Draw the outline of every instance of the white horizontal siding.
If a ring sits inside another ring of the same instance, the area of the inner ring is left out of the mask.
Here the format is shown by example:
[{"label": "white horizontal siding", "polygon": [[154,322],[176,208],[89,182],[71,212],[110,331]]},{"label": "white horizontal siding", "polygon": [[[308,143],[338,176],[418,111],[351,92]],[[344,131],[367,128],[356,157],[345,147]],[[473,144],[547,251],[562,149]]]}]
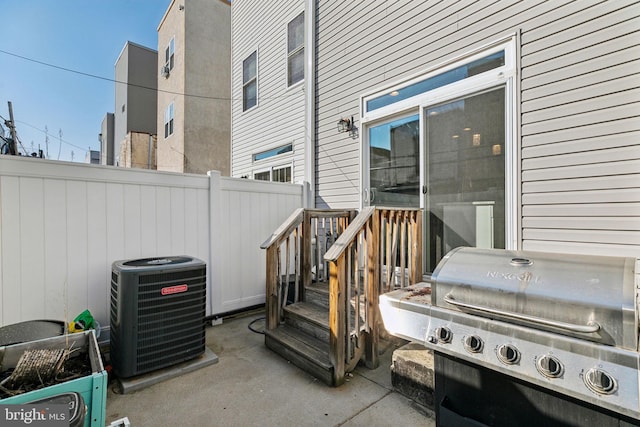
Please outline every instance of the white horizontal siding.
[{"label": "white horizontal siding", "polygon": [[[564,179],[555,179],[553,185],[553,191],[566,191],[605,190],[611,188],[637,188],[637,183],[640,178],[640,174],[624,174],[619,175],[600,177],[574,178]],[[529,181],[522,184],[522,190],[524,194],[530,194],[540,192],[547,192],[549,189],[549,183],[546,181]]]},{"label": "white horizontal siding", "polygon": [[633,131],[622,133],[615,133],[597,138],[589,138],[575,139],[568,141],[526,147],[522,152],[522,156],[524,159],[540,157],[547,157],[569,153],[573,153],[606,149],[612,149],[617,147],[636,146],[640,138],[640,131]]},{"label": "white horizontal siding", "polygon": [[530,229],[570,229],[585,230],[589,229],[600,230],[613,230],[618,231],[623,230],[636,232],[640,231],[640,221],[632,217],[617,217],[614,221],[609,217],[573,217],[546,217],[528,218],[523,221],[523,227]]},{"label": "white horizontal siding", "polygon": [[[571,191],[527,194],[523,195],[523,204],[530,205],[535,205],[580,204],[603,203],[633,203],[638,200],[638,190],[635,188],[624,188],[622,189],[590,190],[576,191]],[[632,209],[630,213],[639,213]]]},{"label": "white horizontal siding", "polygon": [[629,257],[638,257],[638,252],[636,246],[632,245],[610,244],[596,244],[592,242],[568,242],[549,240],[538,240],[528,239],[523,241],[523,250],[540,251],[560,253],[570,253],[590,255],[603,255]]},{"label": "white horizontal siding", "polygon": [[540,133],[522,137],[522,144],[523,148],[539,145],[573,141],[577,139],[602,138],[617,134],[622,135],[640,130],[640,121],[638,116],[623,118],[602,123],[584,125],[579,127],[562,129],[556,131]]},{"label": "white horizontal siding", "polygon": [[632,174],[640,173],[640,159],[613,162],[601,163],[590,165],[565,166],[545,169],[523,170],[522,175],[523,182],[536,181],[545,181],[549,182],[549,188],[553,190],[553,181],[557,179],[579,178],[603,176],[610,176]]},{"label": "white horizontal siding", "polygon": [[583,151],[567,154],[558,154],[551,157],[544,157],[540,156],[533,158],[528,158],[523,160],[523,168],[528,170],[539,169],[547,169],[557,167],[562,167],[568,165],[585,165],[602,163],[607,162],[626,161],[640,158],[640,148],[636,145],[604,149],[598,149],[590,151]]},{"label": "white horizontal siding", "polygon": [[[624,47],[620,50],[602,52],[598,50],[596,56],[592,56],[586,60],[571,65],[558,68],[550,69],[549,64],[541,64],[540,66],[523,69],[521,73],[522,88],[526,91],[527,98],[523,97],[523,101],[539,98],[550,93],[566,92],[570,90],[624,77],[632,70],[638,71],[638,64],[631,64],[631,69],[627,66],[620,67],[620,65],[638,61],[640,46],[634,45],[632,37],[624,37],[630,42],[630,46]],[[531,89],[540,87],[544,92],[537,93]],[[602,77],[601,73],[607,73],[607,78]]]},{"label": "white horizontal siding", "polygon": [[593,244],[609,244],[612,242],[623,245],[637,246],[640,245],[640,231],[618,230],[589,230],[588,233],[583,230],[559,229],[547,229],[525,228],[523,232],[523,239],[528,240],[570,242]]},{"label": "white horizontal siding", "polygon": [[[578,5],[567,2],[526,2],[519,4],[498,1],[420,2],[367,2],[351,9],[348,14],[336,14],[337,3],[333,1],[319,1],[318,75],[317,79],[318,115],[317,133],[320,146],[317,161],[318,194],[324,203],[331,205],[333,187],[343,185],[345,190],[353,195],[352,206],[357,206],[360,176],[357,168],[360,147],[359,139],[353,140],[344,134],[336,134],[335,125],[340,116],[350,116],[359,117],[359,97],[386,84],[431,68],[445,61],[519,30],[523,25],[538,26],[554,20],[556,11],[574,12],[591,6],[592,2]],[[344,164],[334,162],[338,152],[350,160],[355,167],[351,173],[343,173]],[[342,183],[322,178],[326,174],[336,177],[342,174]],[[344,40],[349,40],[349,54],[344,54]],[[366,26],[350,25],[355,22],[367,22]]]},{"label": "white horizontal siding", "polygon": [[[275,165],[294,162],[293,178],[295,182],[303,178],[304,152],[305,97],[301,83],[287,88],[287,24],[304,10],[304,2],[300,0],[290,0],[278,2],[266,2],[255,0],[239,0],[232,3],[232,95],[234,100],[232,110],[232,177],[251,176],[253,171],[264,168],[265,163],[253,165],[252,154],[290,143],[294,145],[294,155],[287,156],[283,159],[274,159]],[[254,51],[257,51],[257,61],[258,101],[257,106],[247,111],[242,112],[242,61]]]},{"label": "white horizontal siding", "polygon": [[525,219],[529,217],[533,218],[549,216],[584,217],[594,216],[599,217],[610,217],[614,222],[616,217],[624,216],[629,217],[637,217],[640,213],[640,202],[634,202],[630,203],[593,203],[571,204],[535,205],[523,205],[523,215]]},{"label": "white horizontal siding", "polygon": [[[522,115],[522,121],[533,124],[526,131],[530,133],[535,133],[536,131],[534,124],[544,122],[551,125],[554,121],[564,121],[568,117],[572,116],[571,124],[575,126],[577,121],[581,120],[585,123],[593,123],[610,119],[616,119],[621,116],[625,116],[633,117],[637,115],[632,112],[637,109],[640,102],[640,82],[639,87],[613,93],[607,93],[601,96],[597,96],[572,102],[566,98],[562,100],[564,103],[536,110]],[[615,110],[622,108],[628,110],[621,112]]]},{"label": "white horizontal siding", "polygon": [[611,69],[600,70],[589,74],[574,77],[570,79],[564,79],[556,83],[542,86],[535,86],[530,89],[524,89],[523,98],[523,108],[525,112],[539,110],[560,105],[570,105],[571,103],[593,98],[605,96],[611,94],[622,93],[638,87],[638,79],[640,71],[640,62],[624,63],[618,66],[612,65]]},{"label": "white horizontal siding", "polygon": [[344,3],[333,0],[318,0],[317,90],[317,203],[322,206],[357,207],[360,188],[360,139],[337,133],[336,124],[341,117],[353,115],[359,128],[359,97],[406,77],[431,69],[441,63],[510,34],[520,33],[519,84],[518,126],[520,157],[521,244],[523,248],[555,250],[594,253],[607,249],[610,254],[640,255],[637,235],[625,233],[638,230],[640,197],[640,25],[640,4],[637,0],[607,1],[527,1],[519,2],[485,1],[413,2],[409,1]]}]

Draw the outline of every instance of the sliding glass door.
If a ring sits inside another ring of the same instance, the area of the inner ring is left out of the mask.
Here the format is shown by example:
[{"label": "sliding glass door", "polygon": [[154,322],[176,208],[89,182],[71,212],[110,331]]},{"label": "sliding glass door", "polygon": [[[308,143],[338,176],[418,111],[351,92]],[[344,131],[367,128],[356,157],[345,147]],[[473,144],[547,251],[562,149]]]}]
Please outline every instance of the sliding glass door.
[{"label": "sliding glass door", "polygon": [[515,37],[482,51],[401,82],[393,83],[361,98],[361,120],[364,126],[362,160],[362,205],[422,208],[424,213],[423,232],[423,258],[424,274],[430,275],[447,252],[461,246],[516,249],[517,245],[518,215],[518,162],[515,132],[517,117],[514,105],[517,93],[514,80],[516,74]]},{"label": "sliding glass door", "polygon": [[425,244],[426,272],[432,272],[437,264],[448,251],[460,246],[495,248],[505,248],[505,92],[504,88],[500,88],[424,109],[425,131],[425,183],[424,187],[425,229]]}]

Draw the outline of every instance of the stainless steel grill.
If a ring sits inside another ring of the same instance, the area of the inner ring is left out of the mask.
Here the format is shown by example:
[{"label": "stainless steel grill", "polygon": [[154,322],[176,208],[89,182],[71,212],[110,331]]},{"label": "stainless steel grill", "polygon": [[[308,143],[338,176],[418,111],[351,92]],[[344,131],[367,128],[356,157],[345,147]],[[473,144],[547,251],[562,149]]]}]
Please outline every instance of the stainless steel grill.
[{"label": "stainless steel grill", "polygon": [[[636,259],[630,258],[569,255],[548,253],[468,248],[459,248],[449,253],[440,263],[432,276],[431,284],[424,284],[380,296],[380,307],[385,326],[389,332],[422,343],[436,352],[491,370],[625,417],[640,419],[639,342],[638,287],[635,274]],[[431,301],[424,298],[430,289]]]}]

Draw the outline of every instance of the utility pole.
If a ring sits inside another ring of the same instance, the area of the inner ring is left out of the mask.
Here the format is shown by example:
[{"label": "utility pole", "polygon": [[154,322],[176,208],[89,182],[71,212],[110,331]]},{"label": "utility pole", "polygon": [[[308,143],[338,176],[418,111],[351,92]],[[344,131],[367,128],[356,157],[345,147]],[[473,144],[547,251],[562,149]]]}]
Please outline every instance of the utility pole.
[{"label": "utility pole", "polygon": [[10,129],[12,140],[12,144],[10,144],[9,151],[11,155],[17,155],[18,152],[17,147],[17,136],[15,127],[15,123],[13,113],[12,102],[8,100],[8,106],[10,119],[10,123],[7,123],[7,125]]}]

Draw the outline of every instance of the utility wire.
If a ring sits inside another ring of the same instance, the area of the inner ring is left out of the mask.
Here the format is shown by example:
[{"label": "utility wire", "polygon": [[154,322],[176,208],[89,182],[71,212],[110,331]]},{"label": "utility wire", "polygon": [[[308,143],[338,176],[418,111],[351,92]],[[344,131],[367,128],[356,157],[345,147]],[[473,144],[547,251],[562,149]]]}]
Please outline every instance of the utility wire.
[{"label": "utility wire", "polygon": [[[236,99],[224,97],[208,96],[204,95],[192,94],[159,89],[137,84],[117,80],[89,73],[64,67],[27,57],[0,49],[0,53],[16,57],[24,60],[60,70],[93,78],[115,83],[119,84],[123,84],[148,90],[170,94],[204,99],[236,101],[242,101],[242,99]],[[285,98],[289,96],[289,94],[285,95],[272,97],[260,97],[257,99],[272,99]]]},{"label": "utility wire", "polygon": [[[47,134],[47,132],[31,124],[25,122],[21,120],[16,120],[17,123],[20,123],[32,128],[40,132]],[[86,152],[88,151],[85,146],[84,148],[73,144],[65,140],[60,137],[58,140],[66,144],[83,151]]]}]

